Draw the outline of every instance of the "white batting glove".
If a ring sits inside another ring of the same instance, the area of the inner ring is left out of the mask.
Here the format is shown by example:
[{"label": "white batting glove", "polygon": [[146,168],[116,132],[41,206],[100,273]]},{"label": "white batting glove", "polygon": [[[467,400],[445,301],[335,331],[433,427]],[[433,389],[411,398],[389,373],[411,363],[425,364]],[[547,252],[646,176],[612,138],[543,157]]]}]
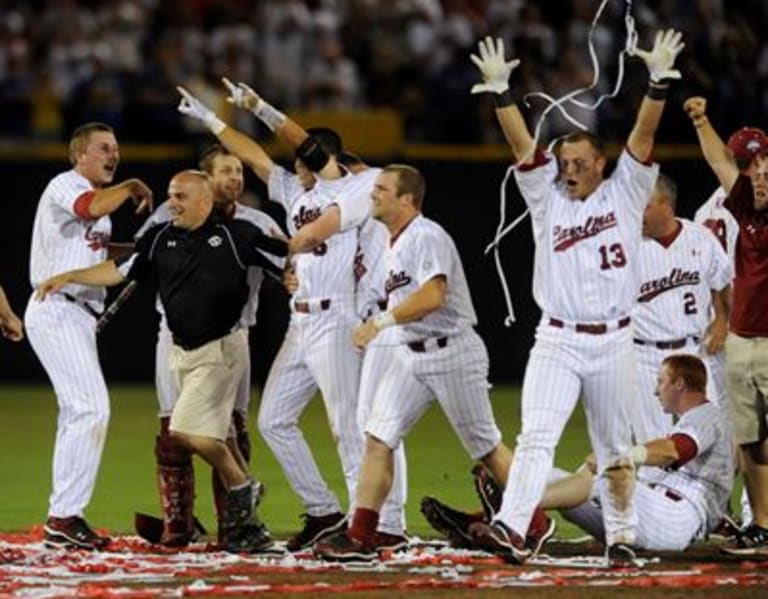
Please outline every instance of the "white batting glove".
[{"label": "white batting glove", "polygon": [[214,135],[218,135],[227,125],[217,117],[215,113],[182,86],[177,86],[176,89],[181,94],[182,98],[177,108],[179,112],[202,122]]},{"label": "white batting glove", "polygon": [[274,132],[285,121],[286,116],[258,95],[253,89],[243,82],[238,82],[236,85],[223,76],[222,81],[227,88],[229,92],[228,102],[240,108],[249,110],[269,128]]},{"label": "white batting glove", "polygon": [[635,46],[631,49],[630,54],[639,57],[645,62],[650,74],[651,81],[657,83],[665,79],[681,79],[681,74],[678,70],[673,68],[675,59],[686,45],[682,41],[682,33],[671,29],[657,32],[653,47],[650,51],[639,49]]},{"label": "white batting glove", "polygon": [[480,71],[483,77],[483,83],[475,84],[471,89],[472,94],[489,92],[501,94],[509,89],[509,78],[512,72],[520,63],[519,59],[505,61],[504,42],[500,37],[494,40],[489,36],[478,43],[479,57],[473,53],[470,58]]}]

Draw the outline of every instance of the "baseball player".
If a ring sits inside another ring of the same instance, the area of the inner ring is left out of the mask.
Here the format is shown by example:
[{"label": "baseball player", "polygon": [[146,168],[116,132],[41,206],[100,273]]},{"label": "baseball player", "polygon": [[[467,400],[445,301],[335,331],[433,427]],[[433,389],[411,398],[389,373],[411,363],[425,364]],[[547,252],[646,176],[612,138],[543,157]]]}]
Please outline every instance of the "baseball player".
[{"label": "baseball player", "polygon": [[[83,517],[93,492],[109,420],[109,396],[98,359],[95,326],[106,293],[104,289],[71,284],[53,293],[47,302],[41,302],[32,297],[27,305],[24,322],[30,342],[53,385],[59,409],[53,464],[53,485],[43,540],[47,546],[101,549],[108,545],[109,539],[95,534]],[[69,145],[69,158],[73,168],[54,177],[44,190],[37,209],[32,236],[30,267],[30,278],[33,289],[55,274],[75,268],[87,268],[106,259],[111,230],[110,215],[129,199],[137,205],[137,212],[152,209],[152,193],[141,180],[131,179],[112,185],[119,158],[119,149],[113,130],[103,123],[88,123],[77,128],[72,134]]]},{"label": "baseball player", "polygon": [[658,34],[652,51],[633,50],[644,60],[650,71],[650,85],[627,143],[610,178],[602,175],[607,161],[601,140],[587,131],[567,135],[559,144],[558,161],[537,147],[510,92],[509,77],[520,61],[505,61],[503,41],[487,39],[479,44],[480,56],[472,57],[484,80],[472,88],[472,93],[492,93],[497,105],[496,114],[516,160],[515,179],[531,214],[535,245],[533,295],[543,313],[525,372],[522,401],[522,425],[501,509],[492,525],[478,529],[478,542],[516,562],[525,560],[524,538],[536,506],[541,499],[558,440],[580,396],[584,398],[591,443],[596,454],[599,473],[611,482],[601,489],[609,556],[619,557],[635,542],[632,491],[634,479],[632,464],[624,459],[631,437],[627,412],[635,379],[631,321],[643,212],[652,192],[659,167],[650,163],[655,133],[663,111],[669,80],[681,76],[672,66],[683,46],[680,34],[670,30]]},{"label": "baseball player", "polygon": [[[639,482],[635,490],[635,503],[638,516],[636,543],[638,548],[653,550],[683,550],[715,529],[725,511],[733,482],[732,472],[733,462],[729,424],[720,415],[720,407],[706,399],[706,367],[700,357],[690,354],[677,354],[665,357],[657,374],[655,394],[663,410],[677,417],[677,423],[664,435],[632,447],[627,455],[638,467]],[[595,460],[592,454],[580,469],[571,474],[556,468],[552,470],[539,508],[549,510],[558,508],[566,519],[576,524],[600,541],[605,540],[605,530],[599,498],[599,487],[604,483],[597,478]],[[479,517],[452,509],[431,498],[424,499],[434,509],[429,520],[436,528],[461,544],[472,539],[474,529],[487,526]]]},{"label": "baseball player", "polygon": [[[339,501],[322,477],[298,425],[298,419],[315,392],[320,389],[340,456],[351,505],[354,505],[354,493],[362,450],[362,438],[356,422],[357,394],[361,353],[348,341],[358,320],[355,308],[355,279],[352,267],[357,247],[357,233],[350,231],[335,236],[309,253],[296,255],[291,264],[300,286],[291,299],[291,319],[284,341],[271,367],[262,396],[258,419],[259,430],[280,463],[289,482],[306,507],[304,528],[288,540],[287,547],[291,552],[309,546],[319,538],[347,527],[347,517],[342,511]],[[224,124],[186,90],[178,88],[183,97],[179,110],[204,122],[226,147],[242,158],[267,185],[270,198],[284,205],[288,216],[288,231],[292,235],[318,217],[331,205],[336,194],[354,187],[370,186],[362,176],[348,176],[335,159],[342,149],[338,135],[327,129],[314,130],[311,137],[297,124],[275,109],[244,84],[234,85],[225,80],[230,93],[230,102],[250,110],[285,141],[296,148],[297,173],[304,167],[315,174],[316,184],[309,190],[302,184],[301,175],[294,175],[274,163],[257,143]]]},{"label": "baseball player", "polygon": [[0,333],[5,337],[13,341],[20,341],[24,338],[23,327],[23,323],[12,309],[3,289],[0,286]]},{"label": "baseball player", "polygon": [[706,114],[706,100],[700,96],[687,99],[684,106],[693,122],[704,156],[728,196],[724,203],[740,227],[734,250],[735,276],[733,282],[733,309],[730,316],[729,331],[725,346],[727,394],[735,441],[739,446],[739,462],[747,490],[752,513],[752,522],[739,533],[734,541],[726,544],[722,549],[733,554],[746,556],[768,553],[768,436],[766,432],[768,396],[768,318],[765,306],[768,295],[768,273],[765,267],[765,254],[768,247],[768,229],[766,217],[768,213],[768,136],[760,129],[745,127],[732,136],[731,146],[739,149],[739,158],[749,158],[738,162],[711,125]]},{"label": "baseball player", "polygon": [[494,420],[488,395],[488,356],[481,339],[473,330],[476,317],[456,246],[441,226],[421,214],[425,185],[422,175],[414,168],[404,165],[389,165],[379,174],[374,187],[372,216],[386,225],[390,236],[385,252],[387,309],[355,328],[353,340],[360,347],[366,347],[385,329],[398,325],[393,340],[398,342],[395,359],[380,379],[366,425],[366,447],[357,488],[357,503],[350,529],[315,544],[314,551],[322,559],[343,561],[372,559],[377,556],[376,533],[381,508],[391,488],[393,473],[393,451],[435,398],[470,455],[484,463],[503,480],[510,456]]},{"label": "baseball player", "polygon": [[[631,419],[635,440],[640,442],[664,436],[673,425],[672,414],[662,411],[654,397],[658,367],[665,356],[675,352],[696,353],[704,359],[722,349],[727,332],[727,321],[730,308],[730,281],[733,273],[727,255],[713,235],[705,228],[690,221],[675,217],[677,191],[675,183],[667,176],[660,173],[643,217],[643,240],[640,245],[637,302],[631,314],[635,325],[634,340],[638,374],[638,392]],[[708,396],[718,401],[718,393],[710,387]]]},{"label": "baseball player", "polygon": [[248,296],[247,265],[259,265],[269,269],[271,265],[259,250],[284,255],[288,249],[284,241],[264,235],[257,227],[239,220],[223,219],[214,210],[214,190],[209,174],[188,169],[172,177],[168,190],[171,223],[155,225],[139,239],[134,254],[119,266],[112,260],[84,269],[69,271],[42,282],[36,295],[40,300],[71,283],[90,286],[119,284],[127,278],[139,281],[152,277],[157,281],[159,293],[173,340],[169,361],[180,393],[172,411],[169,428],[175,440],[213,465],[227,488],[224,550],[253,552],[268,548],[273,542],[264,527],[254,516],[255,487],[246,470],[225,442],[230,429],[236,389],[246,365],[247,331],[238,323]]},{"label": "baseball player", "polygon": [[[159,404],[160,432],[156,439],[157,474],[163,515],[163,528],[158,536],[154,520],[144,515],[137,516],[137,529],[144,538],[168,546],[186,546],[194,536],[196,527],[193,514],[194,496],[194,472],[191,453],[170,435],[168,429],[171,414],[178,396],[178,389],[168,362],[172,339],[159,298],[156,304],[161,316],[159,326],[155,362],[155,378]],[[244,206],[237,201],[242,195],[244,185],[242,161],[217,143],[206,150],[200,161],[200,168],[211,175],[212,184],[217,193],[217,209],[234,218],[251,222],[267,235],[273,235],[280,230],[279,225],[264,212]],[[226,440],[233,454],[245,469],[250,461],[250,441],[246,427],[251,395],[249,355],[244,373],[238,385],[231,434]],[[246,329],[255,326],[259,294],[265,271],[261,266],[251,266],[248,270],[249,296],[241,316],[240,325]],[[226,508],[226,491],[214,469],[212,479],[217,517],[219,542],[225,545],[223,521]],[[162,203],[135,236],[139,238],[151,227],[171,220],[168,202]],[[264,254],[274,265],[276,274],[284,268],[284,259]]]}]

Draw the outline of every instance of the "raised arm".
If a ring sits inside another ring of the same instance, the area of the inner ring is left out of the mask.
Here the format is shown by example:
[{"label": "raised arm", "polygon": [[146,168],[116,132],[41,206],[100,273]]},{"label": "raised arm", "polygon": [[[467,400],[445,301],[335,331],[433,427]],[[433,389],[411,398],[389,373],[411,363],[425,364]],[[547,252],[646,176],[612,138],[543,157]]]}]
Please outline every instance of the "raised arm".
[{"label": "raised arm", "polygon": [[93,287],[115,286],[126,279],[111,259],[88,268],[68,271],[50,278],[40,284],[37,289],[35,295],[36,299],[42,301],[49,294],[57,291],[69,284],[78,284]]},{"label": "raised arm", "polygon": [[340,230],[341,224],[341,216],[340,207],[333,205],[325,209],[319,217],[313,221],[301,227],[289,241],[289,250],[291,254],[309,252],[317,246],[324,242]]},{"label": "raised arm", "polygon": [[738,177],[739,173],[738,167],[734,158],[728,150],[726,145],[712,126],[706,113],[706,106],[707,102],[704,97],[689,97],[685,102],[683,107],[694,125],[701,149],[705,159],[725,191],[729,193]]},{"label": "raised arm", "polygon": [[681,78],[680,72],[674,68],[674,61],[685,45],[682,41],[682,34],[671,29],[657,32],[653,48],[649,51],[633,48],[632,54],[641,58],[648,68],[650,77],[649,88],[641,103],[635,123],[627,142],[627,148],[634,157],[642,162],[651,159],[655,134],[658,128],[665,105],[668,88],[671,80]]},{"label": "raised arm", "polygon": [[494,39],[487,37],[478,43],[479,56],[474,54],[470,56],[471,60],[479,69],[483,78],[483,82],[472,86],[471,94],[484,93],[492,93],[496,107],[496,115],[506,139],[511,149],[516,162],[533,163],[535,151],[534,141],[528,129],[524,119],[516,103],[514,95],[510,92],[509,77],[521,61],[516,59],[505,61],[504,43],[501,38]]}]

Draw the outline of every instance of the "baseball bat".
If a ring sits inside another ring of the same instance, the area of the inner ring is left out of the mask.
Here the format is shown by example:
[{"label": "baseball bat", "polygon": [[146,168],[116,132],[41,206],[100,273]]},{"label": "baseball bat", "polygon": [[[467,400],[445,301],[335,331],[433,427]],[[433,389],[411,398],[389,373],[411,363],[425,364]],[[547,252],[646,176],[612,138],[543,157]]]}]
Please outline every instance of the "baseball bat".
[{"label": "baseball bat", "polygon": [[106,309],[97,322],[96,327],[96,333],[99,333],[111,320],[132,295],[137,287],[137,281],[130,281],[121,291],[115,299]]}]

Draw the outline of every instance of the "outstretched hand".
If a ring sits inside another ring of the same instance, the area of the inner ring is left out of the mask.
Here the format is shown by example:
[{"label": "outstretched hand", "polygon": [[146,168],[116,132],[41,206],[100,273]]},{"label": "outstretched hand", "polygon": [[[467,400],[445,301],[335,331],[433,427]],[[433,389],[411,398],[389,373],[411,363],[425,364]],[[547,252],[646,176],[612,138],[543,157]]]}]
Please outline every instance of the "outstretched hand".
[{"label": "outstretched hand", "polygon": [[505,61],[504,41],[500,38],[496,38],[495,42],[489,35],[478,43],[479,56],[471,53],[470,58],[480,71],[483,78],[483,83],[475,84],[471,89],[472,94],[489,92],[501,94],[509,89],[509,78],[512,72],[520,63],[519,59]]},{"label": "outstretched hand", "polygon": [[262,100],[258,94],[250,87],[246,84],[242,82],[234,84],[227,78],[223,76],[222,81],[230,94],[227,98],[227,101],[237,107],[252,111],[256,109]]},{"label": "outstretched hand", "polygon": [[37,288],[35,294],[35,299],[39,301],[43,301],[47,295],[58,291],[71,282],[69,273],[62,273],[43,281]]},{"label": "outstretched hand", "polygon": [[149,187],[142,181],[138,179],[133,179],[128,183],[130,184],[129,191],[132,200],[136,208],[135,213],[139,214],[143,212],[151,213],[153,208],[153,193]]},{"label": "outstretched hand", "polygon": [[675,60],[685,46],[682,40],[682,33],[671,28],[664,31],[657,32],[653,47],[650,51],[640,49],[635,46],[631,49],[630,54],[639,57],[645,62],[650,74],[651,81],[658,83],[665,79],[681,79],[681,72],[673,67]]},{"label": "outstretched hand", "polygon": [[176,88],[182,98],[177,108],[179,112],[193,118],[206,122],[214,115],[213,111],[209,108],[182,86],[177,86]]}]

